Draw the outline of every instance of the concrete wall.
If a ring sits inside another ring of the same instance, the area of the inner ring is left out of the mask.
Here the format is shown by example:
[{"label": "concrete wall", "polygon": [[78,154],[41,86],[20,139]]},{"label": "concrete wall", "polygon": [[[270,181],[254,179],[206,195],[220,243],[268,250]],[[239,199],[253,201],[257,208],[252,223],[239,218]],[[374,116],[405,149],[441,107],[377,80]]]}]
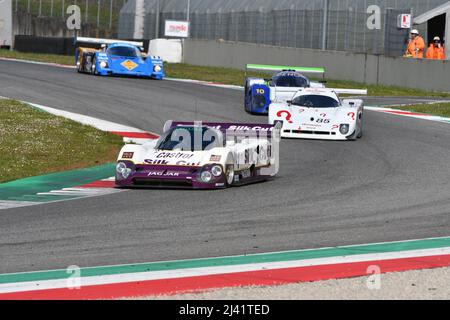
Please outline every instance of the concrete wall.
[{"label": "concrete wall", "polygon": [[222,41],[196,40],[190,39],[185,41],[184,62],[190,64],[196,65],[217,66],[244,69],[246,64],[251,63],[301,66],[312,67],[326,67],[326,77],[330,79],[350,80],[370,84],[391,85],[428,90],[433,90],[450,92],[450,61],[438,61],[407,59],[401,57],[395,58],[373,55],[352,53],[337,51],[324,51],[311,49],[291,48],[285,48],[263,45]]},{"label": "concrete wall", "polygon": [[[73,31],[67,29],[66,21],[59,18],[43,17],[37,17],[27,13],[17,12],[13,12],[13,35],[29,35],[45,37],[73,37],[74,33]],[[95,24],[87,23],[82,23],[81,28],[81,35],[90,37],[113,38],[117,36],[114,31],[107,28],[97,28]]]}]

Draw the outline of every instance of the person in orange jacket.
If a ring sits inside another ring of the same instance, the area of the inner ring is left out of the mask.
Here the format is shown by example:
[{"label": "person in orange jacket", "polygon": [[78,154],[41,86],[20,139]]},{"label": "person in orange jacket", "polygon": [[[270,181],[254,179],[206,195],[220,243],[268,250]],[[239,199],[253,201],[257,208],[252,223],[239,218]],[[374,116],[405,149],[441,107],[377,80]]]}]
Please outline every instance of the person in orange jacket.
[{"label": "person in orange jacket", "polygon": [[433,43],[431,43],[429,48],[427,49],[426,56],[427,59],[441,60],[445,60],[445,51],[443,46],[441,43],[440,38],[436,36],[433,40]]},{"label": "person in orange jacket", "polygon": [[424,40],[419,34],[418,30],[415,29],[411,31],[411,40],[409,41],[405,56],[407,57],[418,58],[424,58],[424,54],[425,44]]}]

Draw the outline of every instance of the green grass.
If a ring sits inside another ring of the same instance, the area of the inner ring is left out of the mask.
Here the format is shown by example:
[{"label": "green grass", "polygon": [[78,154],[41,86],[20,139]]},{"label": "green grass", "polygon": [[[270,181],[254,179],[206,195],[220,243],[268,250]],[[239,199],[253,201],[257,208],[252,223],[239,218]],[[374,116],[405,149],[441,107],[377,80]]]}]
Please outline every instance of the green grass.
[{"label": "green grass", "polygon": [[67,65],[75,65],[75,60],[74,56],[56,55],[51,54],[31,53],[22,52],[11,50],[0,49],[0,57],[17,59],[24,60],[30,60],[39,62],[54,63],[62,64]]},{"label": "green grass", "polygon": [[24,104],[13,100],[0,100],[0,182],[2,182],[59,171],[89,167],[114,161],[123,143],[121,137],[98,130],[92,127],[83,125],[61,117],[57,117]]},{"label": "green grass", "polygon": [[408,111],[412,111],[414,112],[440,116],[445,117],[450,117],[450,103],[439,103],[435,104],[429,104],[417,105],[399,106],[401,107],[395,106],[394,109],[396,109]]}]

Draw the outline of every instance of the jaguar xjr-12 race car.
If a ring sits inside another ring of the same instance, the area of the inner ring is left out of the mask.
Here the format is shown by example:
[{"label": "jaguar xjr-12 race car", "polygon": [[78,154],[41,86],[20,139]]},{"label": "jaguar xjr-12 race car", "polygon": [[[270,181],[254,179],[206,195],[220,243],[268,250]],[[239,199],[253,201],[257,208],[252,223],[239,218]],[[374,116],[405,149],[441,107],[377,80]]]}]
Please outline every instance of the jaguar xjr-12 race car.
[{"label": "jaguar xjr-12 race car", "polygon": [[222,188],[265,180],[277,174],[279,165],[278,155],[279,141],[279,128],[265,124],[246,124],[187,122],[179,122],[167,121],[164,127],[164,132],[160,138],[141,145],[133,144],[127,144],[121,150],[117,161],[115,182],[118,187],[181,187],[197,189],[211,189]]},{"label": "jaguar xjr-12 race car", "polygon": [[163,60],[158,56],[148,56],[143,50],[143,42],[138,42],[108,39],[101,39],[78,37],[76,41],[77,48],[76,49],[75,59],[78,72],[88,73],[102,76],[111,75],[120,75],[142,77],[148,77],[159,80],[165,77]]},{"label": "jaguar xjr-12 race car", "polygon": [[318,139],[331,140],[355,140],[362,137],[363,132],[364,110],[363,101],[359,99],[340,99],[337,93],[356,94],[367,95],[367,90],[315,88],[305,88],[298,91],[291,100],[284,102],[275,102],[270,105],[269,112],[269,124],[278,124],[282,127],[281,132],[281,137],[292,138]]},{"label": "jaguar xjr-12 race car", "polygon": [[288,66],[276,66],[266,65],[248,64],[246,67],[246,75],[249,70],[272,71],[276,73],[269,79],[250,77],[246,76],[245,85],[245,96],[244,105],[247,112],[255,114],[267,114],[270,104],[274,101],[290,100],[295,93],[302,88],[315,87],[324,88],[324,82],[316,82],[312,81],[303,74],[315,74],[324,76],[325,68],[298,67]]}]

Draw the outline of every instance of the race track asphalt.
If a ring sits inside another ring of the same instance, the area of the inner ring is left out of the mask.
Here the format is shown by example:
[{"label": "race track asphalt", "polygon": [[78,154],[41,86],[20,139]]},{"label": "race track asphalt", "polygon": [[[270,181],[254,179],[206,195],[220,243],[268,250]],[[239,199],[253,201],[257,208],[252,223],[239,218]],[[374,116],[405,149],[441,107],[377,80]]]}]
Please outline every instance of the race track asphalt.
[{"label": "race track asphalt", "polygon": [[[365,136],[356,142],[337,142],[294,140],[281,140],[280,175],[268,182],[216,191],[165,190],[132,190],[116,194],[0,211],[0,273],[65,268],[70,265],[91,266],[206,257],[368,243],[445,236],[450,235],[450,125],[366,111]],[[169,119],[184,120],[255,122],[265,123],[266,118],[244,113],[242,92],[187,83],[120,78],[103,78],[79,74],[73,70],[37,65],[0,61],[0,95],[80,113],[160,133],[164,122]],[[371,99],[368,105],[397,103],[403,99]]]}]

